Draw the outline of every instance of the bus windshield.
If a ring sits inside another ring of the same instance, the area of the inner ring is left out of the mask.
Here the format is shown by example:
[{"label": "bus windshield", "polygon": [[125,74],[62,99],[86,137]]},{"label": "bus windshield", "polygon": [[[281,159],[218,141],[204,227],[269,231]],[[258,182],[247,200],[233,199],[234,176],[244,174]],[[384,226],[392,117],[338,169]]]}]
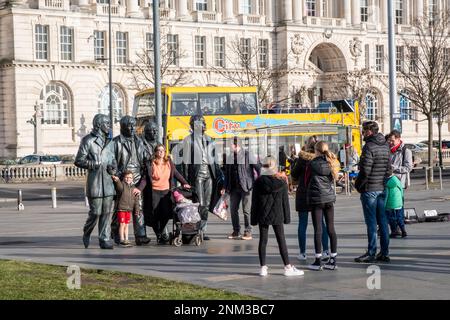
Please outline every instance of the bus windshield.
[{"label": "bus windshield", "polygon": [[138,95],[135,99],[135,114],[137,117],[144,116],[155,116],[155,110],[154,95],[155,94],[151,93],[150,94],[146,94],[139,96]]},{"label": "bus windshield", "polygon": [[191,116],[196,114],[209,115],[221,115],[254,114],[258,114],[256,95],[255,93],[172,93],[171,116]]}]

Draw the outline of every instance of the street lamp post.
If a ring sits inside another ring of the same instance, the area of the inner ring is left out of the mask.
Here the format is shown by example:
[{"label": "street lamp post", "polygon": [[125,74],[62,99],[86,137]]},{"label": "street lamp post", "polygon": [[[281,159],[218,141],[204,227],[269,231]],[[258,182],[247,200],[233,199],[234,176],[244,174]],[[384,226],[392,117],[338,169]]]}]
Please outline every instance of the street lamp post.
[{"label": "street lamp post", "polygon": [[110,138],[112,138],[114,133],[114,118],[113,109],[112,88],[112,36],[111,15],[111,0],[109,0],[108,3],[108,23],[109,27],[108,42],[109,58],[108,56],[109,68],[109,105],[110,125]]},{"label": "street lamp post", "polygon": [[397,85],[395,64],[396,60],[396,52],[395,41],[394,28],[393,5],[393,0],[388,0],[388,34],[389,56],[389,92],[390,114],[390,126],[391,132],[395,127],[395,116],[397,109]]},{"label": "street lamp post", "polygon": [[155,97],[155,115],[157,123],[158,131],[158,142],[161,143],[163,142],[162,113],[161,96],[160,56],[160,30],[159,26],[160,22],[159,9],[159,0],[153,0],[153,30],[154,52],[154,69]]}]

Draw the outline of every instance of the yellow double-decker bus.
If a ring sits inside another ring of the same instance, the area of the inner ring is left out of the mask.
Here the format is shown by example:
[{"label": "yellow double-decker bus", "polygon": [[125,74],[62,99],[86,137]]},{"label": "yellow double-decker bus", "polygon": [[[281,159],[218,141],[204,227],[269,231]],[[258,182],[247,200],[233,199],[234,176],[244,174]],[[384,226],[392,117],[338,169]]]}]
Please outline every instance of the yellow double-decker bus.
[{"label": "yellow double-decker bus", "polygon": [[[345,143],[351,143],[359,153],[361,148],[359,115],[357,104],[353,105],[344,100],[322,104],[317,108],[307,108],[296,105],[273,105],[261,110],[258,104],[256,87],[163,87],[162,93],[164,139],[170,147],[190,134],[189,120],[192,115],[200,114],[204,116],[207,128],[207,134],[218,141],[222,141],[236,135],[243,137],[259,137],[276,134],[279,146],[283,146],[287,152],[292,146],[302,145],[308,136],[315,135],[330,143],[332,150],[336,152]],[[154,119],[155,115],[154,94],[154,89],[149,89],[136,93],[133,110],[133,115],[138,119],[138,132],[143,129],[146,122]]]}]

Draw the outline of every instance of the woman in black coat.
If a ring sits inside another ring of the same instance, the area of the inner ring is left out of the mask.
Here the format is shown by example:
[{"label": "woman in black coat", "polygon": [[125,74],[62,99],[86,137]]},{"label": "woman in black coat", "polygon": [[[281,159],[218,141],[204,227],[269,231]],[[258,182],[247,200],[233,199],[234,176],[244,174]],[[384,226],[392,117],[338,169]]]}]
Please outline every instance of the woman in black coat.
[{"label": "woman in black coat", "polygon": [[308,203],[311,207],[312,217],[314,229],[314,240],[316,256],[315,262],[309,268],[313,270],[322,270],[322,222],[324,215],[331,246],[331,255],[330,260],[323,266],[327,269],[333,270],[337,268],[336,264],[337,248],[337,238],[334,226],[334,203],[336,200],[334,181],[337,179],[340,167],[339,162],[334,154],[328,150],[328,143],[321,141],[315,145],[315,153],[316,157],[310,163],[311,176],[307,190],[307,195]]},{"label": "woman in black coat", "polygon": [[252,195],[251,218],[251,225],[255,226],[259,224],[260,236],[258,251],[261,269],[260,276],[268,276],[268,268],[266,264],[266,248],[268,240],[268,235],[269,227],[271,224],[275,233],[279,248],[285,267],[284,276],[296,276],[303,275],[303,271],[297,269],[290,264],[284,232],[283,224],[290,224],[290,210],[288,194],[288,186],[284,179],[279,176],[277,170],[277,161],[272,157],[267,157],[263,162],[263,169],[260,176],[255,182]]},{"label": "woman in black coat", "polygon": [[[314,147],[318,140],[317,136],[311,136],[304,147],[300,152],[297,159],[294,164],[291,173],[292,178],[298,181],[298,186],[296,192],[296,210],[298,213],[299,218],[298,229],[298,240],[300,251],[298,258],[298,260],[303,261],[307,260],[306,251],[306,234],[308,223],[308,215],[311,209],[307,202],[307,188],[310,177],[310,171],[309,167],[310,163],[315,157],[315,152]],[[328,236],[326,229],[325,223],[322,219],[322,237],[323,255],[322,259],[326,259],[329,258]]]}]

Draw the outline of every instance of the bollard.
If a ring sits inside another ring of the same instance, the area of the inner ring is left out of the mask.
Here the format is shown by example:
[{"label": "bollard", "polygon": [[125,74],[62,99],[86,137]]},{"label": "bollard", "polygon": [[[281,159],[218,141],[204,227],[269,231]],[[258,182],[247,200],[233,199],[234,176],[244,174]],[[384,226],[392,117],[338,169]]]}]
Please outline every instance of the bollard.
[{"label": "bollard", "polygon": [[56,191],[56,187],[52,187],[51,193],[52,197],[52,208],[57,208],[57,204]]},{"label": "bollard", "polygon": [[443,186],[442,175],[442,168],[443,167],[439,166],[439,172],[440,186],[440,190],[443,190]]},{"label": "bollard", "polygon": [[428,179],[428,172],[427,167],[423,167],[425,170],[425,174],[426,186],[426,190],[429,190]]},{"label": "bollard", "polygon": [[19,189],[18,191],[17,204],[18,206],[17,207],[18,211],[22,211],[24,210],[24,206],[22,202],[22,190]]}]

